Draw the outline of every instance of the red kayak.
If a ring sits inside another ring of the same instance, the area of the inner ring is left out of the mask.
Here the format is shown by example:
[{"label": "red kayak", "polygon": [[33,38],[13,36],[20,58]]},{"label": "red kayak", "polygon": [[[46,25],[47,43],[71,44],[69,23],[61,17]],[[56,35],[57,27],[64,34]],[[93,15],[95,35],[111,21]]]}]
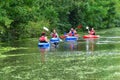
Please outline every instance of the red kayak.
[{"label": "red kayak", "polygon": [[101,36],[97,35],[84,35],[83,38],[99,38]]}]

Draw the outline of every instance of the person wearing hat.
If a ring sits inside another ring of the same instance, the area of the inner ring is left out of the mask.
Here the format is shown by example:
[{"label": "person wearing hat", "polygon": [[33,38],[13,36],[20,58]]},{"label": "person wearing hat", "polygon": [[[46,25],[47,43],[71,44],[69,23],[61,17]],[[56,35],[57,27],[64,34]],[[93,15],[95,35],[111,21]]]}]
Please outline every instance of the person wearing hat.
[{"label": "person wearing hat", "polygon": [[41,37],[40,35],[39,41],[42,43],[47,43],[48,41],[47,37],[45,33],[46,32],[42,32]]}]

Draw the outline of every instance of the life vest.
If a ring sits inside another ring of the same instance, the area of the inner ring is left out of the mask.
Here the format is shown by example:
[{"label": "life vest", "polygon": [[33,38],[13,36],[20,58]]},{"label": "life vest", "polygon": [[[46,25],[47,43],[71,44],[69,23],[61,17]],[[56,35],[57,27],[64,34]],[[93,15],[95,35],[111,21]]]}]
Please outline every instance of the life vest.
[{"label": "life vest", "polygon": [[67,34],[70,36],[72,36],[72,33]]},{"label": "life vest", "polygon": [[55,38],[57,37],[56,33],[52,33],[52,37]]},{"label": "life vest", "polygon": [[75,35],[74,30],[71,30],[69,34],[69,36],[74,36]]},{"label": "life vest", "polygon": [[39,39],[40,42],[46,41],[45,38],[45,36],[41,36]]},{"label": "life vest", "polygon": [[93,30],[91,30],[90,33],[90,35],[95,35],[95,31]]},{"label": "life vest", "polygon": [[72,35],[73,37],[75,33],[74,32],[74,31],[71,31]]}]

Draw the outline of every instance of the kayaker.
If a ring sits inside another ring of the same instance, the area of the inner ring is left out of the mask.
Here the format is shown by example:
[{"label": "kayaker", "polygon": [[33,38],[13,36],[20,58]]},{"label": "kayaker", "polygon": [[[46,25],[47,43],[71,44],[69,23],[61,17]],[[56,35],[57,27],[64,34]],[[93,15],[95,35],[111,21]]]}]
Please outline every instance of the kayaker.
[{"label": "kayaker", "polygon": [[[53,32],[51,34],[52,38],[59,38],[59,36],[55,29],[53,29]],[[60,42],[55,42],[53,43],[55,46],[56,49],[57,47],[59,43]]]},{"label": "kayaker", "polygon": [[42,32],[41,37],[40,35],[39,41],[42,43],[47,43],[48,41],[47,37],[45,33],[46,32]]},{"label": "kayaker", "polygon": [[55,29],[54,29],[52,33],[51,34],[52,38],[58,38],[59,37],[58,34]]},{"label": "kayaker", "polygon": [[91,35],[95,35],[95,31],[94,28],[91,28],[91,30],[87,32]]},{"label": "kayaker", "polygon": [[69,32],[69,36],[75,36],[76,33],[77,35],[77,31],[75,29],[71,28],[71,30]]}]

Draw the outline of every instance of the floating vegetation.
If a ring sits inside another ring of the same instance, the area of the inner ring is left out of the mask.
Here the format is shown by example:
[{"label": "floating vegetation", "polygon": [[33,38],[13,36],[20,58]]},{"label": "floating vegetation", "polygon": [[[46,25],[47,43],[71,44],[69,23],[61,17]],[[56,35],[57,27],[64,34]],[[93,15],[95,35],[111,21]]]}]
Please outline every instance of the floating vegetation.
[{"label": "floating vegetation", "polygon": [[[97,79],[102,80],[106,79],[111,79],[113,80],[115,78],[117,80],[120,78],[120,54],[114,55],[115,54],[109,55],[104,55],[106,54],[99,56],[101,55],[97,56],[86,56],[85,54],[77,55],[79,56],[74,55],[64,56],[64,58],[59,55],[57,56],[58,55],[49,54],[50,55],[45,54],[47,55],[45,59],[47,59],[44,63],[40,63],[42,62],[37,58],[38,56],[39,55],[34,56],[33,61],[31,57],[31,63],[25,61],[29,60],[27,58],[24,62],[24,64],[21,64],[19,63],[23,61],[21,60],[19,60],[20,62],[15,65],[10,64],[4,67],[1,67],[0,74],[1,79],[3,79],[4,80],[9,78],[13,80],[28,80],[26,79],[33,80],[53,80],[55,79],[60,80],[82,80],[89,79],[93,80]],[[34,59],[35,61],[37,63],[34,63]],[[57,54],[57,52],[55,53]]]},{"label": "floating vegetation", "polygon": [[[25,47],[0,47],[0,58],[8,56],[9,55],[4,55],[4,53],[15,50],[24,49],[29,49]],[[12,55],[11,54],[11,56],[12,56]],[[13,54],[13,56],[14,56],[14,55]]]}]

